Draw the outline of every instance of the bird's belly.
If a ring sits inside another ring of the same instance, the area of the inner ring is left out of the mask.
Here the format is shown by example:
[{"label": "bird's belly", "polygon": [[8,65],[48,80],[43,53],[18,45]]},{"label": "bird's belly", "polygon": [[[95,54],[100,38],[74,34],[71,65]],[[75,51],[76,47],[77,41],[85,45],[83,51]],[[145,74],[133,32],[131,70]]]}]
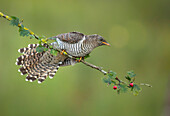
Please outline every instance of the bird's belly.
[{"label": "bird's belly", "polygon": [[75,57],[81,57],[85,56],[82,52],[81,46],[77,44],[70,44],[69,46],[65,48],[66,52],[71,55]]},{"label": "bird's belly", "polygon": [[88,54],[90,53],[86,50],[82,49],[81,44],[79,43],[73,44],[69,44],[64,42],[60,42],[56,43],[58,42],[53,42],[52,44],[54,48],[61,50],[65,50],[69,55],[76,57],[83,57],[87,55]]},{"label": "bird's belly", "polygon": [[83,57],[87,55],[87,54],[80,53],[76,53],[71,51],[68,51],[67,53],[75,57]]}]

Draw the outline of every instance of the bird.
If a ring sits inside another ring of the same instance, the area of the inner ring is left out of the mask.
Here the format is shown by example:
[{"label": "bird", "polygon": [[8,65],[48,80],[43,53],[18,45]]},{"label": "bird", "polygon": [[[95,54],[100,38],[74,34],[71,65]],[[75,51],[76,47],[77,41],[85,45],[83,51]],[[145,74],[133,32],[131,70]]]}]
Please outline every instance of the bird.
[{"label": "bird", "polygon": [[[77,32],[68,32],[70,33],[65,33],[57,35],[58,36],[51,37],[48,39],[52,38],[56,40],[50,44],[54,49],[56,49],[62,51],[62,52],[57,54],[56,56],[51,54],[50,52],[51,50],[49,49],[45,51],[38,53],[35,49],[40,45],[38,44],[29,44],[28,47],[22,48],[19,49],[18,52],[23,54],[16,59],[16,65],[20,65],[22,67],[17,70],[22,74],[20,75],[27,75],[25,80],[28,81],[32,82],[38,79],[38,83],[42,83],[48,76],[51,80],[54,77],[59,68],[59,67],[70,66],[68,65],[73,65],[80,62],[80,61],[69,57],[63,53],[66,53],[73,57],[77,58],[84,59],[84,57],[90,54],[94,48],[104,45],[111,45],[101,36],[96,34],[90,35],[84,35],[83,33]],[[47,48],[49,47],[46,43],[41,45]]]},{"label": "bird", "polygon": [[96,34],[90,35],[85,35],[79,32],[72,32],[68,33],[60,34],[51,38],[55,39],[54,38],[56,39],[56,42],[53,42],[51,45],[56,49],[63,50],[69,54],[70,55],[76,57],[83,57],[91,53],[92,50],[97,47],[103,45],[110,45],[110,44],[106,42],[102,36]]}]

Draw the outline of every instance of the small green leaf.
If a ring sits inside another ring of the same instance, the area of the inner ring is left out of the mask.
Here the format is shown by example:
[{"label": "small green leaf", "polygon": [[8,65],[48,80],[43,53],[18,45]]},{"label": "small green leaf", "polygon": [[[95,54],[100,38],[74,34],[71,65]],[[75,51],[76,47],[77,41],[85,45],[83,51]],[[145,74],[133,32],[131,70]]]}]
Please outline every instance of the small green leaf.
[{"label": "small green leaf", "polygon": [[47,38],[43,35],[38,38],[40,39]]},{"label": "small green leaf", "polygon": [[108,77],[112,79],[114,79],[114,77],[112,75],[108,74]]},{"label": "small green leaf", "polygon": [[108,77],[112,79],[115,79],[117,74],[116,72],[110,71],[108,73]]},{"label": "small green leaf", "polygon": [[33,35],[29,35],[30,37],[30,39],[35,38]]},{"label": "small green leaf", "polygon": [[130,83],[131,79],[129,76],[125,76],[125,77]]},{"label": "small green leaf", "polygon": [[111,81],[115,86],[116,82],[112,79],[111,80]]},{"label": "small green leaf", "polygon": [[29,32],[30,34],[29,30],[25,30],[24,27],[25,26],[21,26],[19,29],[20,35],[21,36],[25,37],[23,36],[29,36],[30,35]]},{"label": "small green leaf", "polygon": [[24,36],[22,37],[26,36],[29,36],[29,30],[24,30],[20,31],[20,36]]},{"label": "small green leaf", "polygon": [[54,46],[49,46],[50,49],[54,48],[52,47]]},{"label": "small green leaf", "polygon": [[114,77],[116,77],[117,73],[112,71],[113,70],[109,71],[109,74],[113,76]]},{"label": "small green leaf", "polygon": [[41,39],[39,42],[39,46],[43,46],[41,44]]},{"label": "small green leaf", "polygon": [[130,77],[131,78],[136,76],[136,73],[135,75],[133,69],[132,71],[128,71],[127,73]]},{"label": "small green leaf", "polygon": [[58,51],[54,50],[55,49],[51,49],[50,53],[55,56],[57,56]]},{"label": "small green leaf", "polygon": [[44,47],[44,51],[48,51],[49,49]]},{"label": "small green leaf", "polygon": [[118,88],[117,93],[120,94],[120,89],[119,90]]},{"label": "small green leaf", "polygon": [[133,95],[137,96],[139,93],[139,91],[140,93],[142,89],[140,88],[141,87],[136,84],[134,84],[131,90],[133,93]]},{"label": "small green leaf", "polygon": [[19,18],[15,17],[16,16],[11,16],[12,20],[10,21],[11,23],[10,24],[14,26],[18,26],[19,22]]},{"label": "small green leaf", "polygon": [[80,60],[79,56],[78,58],[77,56],[76,60]]},{"label": "small green leaf", "polygon": [[121,84],[118,86],[119,90],[120,93],[124,93],[128,91],[128,89],[126,85],[125,84]]},{"label": "small green leaf", "polygon": [[44,51],[44,47],[39,46],[36,48],[36,52],[40,53]]},{"label": "small green leaf", "polygon": [[103,80],[105,83],[110,84],[112,83],[111,79],[109,78],[104,77]]},{"label": "small green leaf", "polygon": [[87,55],[84,57],[85,59],[90,57],[89,53],[88,55]]}]

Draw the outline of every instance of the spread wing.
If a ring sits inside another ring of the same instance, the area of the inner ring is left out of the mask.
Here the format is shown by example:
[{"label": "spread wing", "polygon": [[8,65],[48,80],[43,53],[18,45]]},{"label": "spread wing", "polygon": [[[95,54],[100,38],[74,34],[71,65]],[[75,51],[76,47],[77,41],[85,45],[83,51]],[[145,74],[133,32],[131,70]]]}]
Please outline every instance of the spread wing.
[{"label": "spread wing", "polygon": [[68,33],[60,34],[56,36],[52,37],[53,38],[57,38],[64,42],[66,42],[70,44],[78,43],[79,41],[83,39],[84,36],[85,35],[79,32],[70,32]]}]

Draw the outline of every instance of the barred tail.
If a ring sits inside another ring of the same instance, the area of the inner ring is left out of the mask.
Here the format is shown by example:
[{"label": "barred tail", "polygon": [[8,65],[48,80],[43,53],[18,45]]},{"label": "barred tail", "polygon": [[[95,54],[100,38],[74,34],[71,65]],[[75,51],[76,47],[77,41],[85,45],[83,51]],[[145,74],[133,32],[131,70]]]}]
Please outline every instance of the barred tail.
[{"label": "barred tail", "polygon": [[66,58],[64,61],[65,62],[62,62],[61,66],[60,64],[61,67],[66,66],[72,65],[72,66],[76,64],[76,63],[80,63],[79,62],[75,60],[70,58]]},{"label": "barred tail", "polygon": [[59,68],[59,67],[66,58],[62,55],[63,56],[59,56],[60,54],[56,56],[51,55],[49,51],[38,53],[36,51],[36,47],[39,45],[37,44],[30,44],[28,47],[19,49],[18,51],[21,53],[23,53],[24,54],[17,58],[16,66],[17,65],[23,66],[17,71],[21,72],[21,75],[26,75],[27,73],[26,81],[34,82],[37,78],[39,83],[43,82],[49,75],[49,78],[53,78],[55,74]]}]

